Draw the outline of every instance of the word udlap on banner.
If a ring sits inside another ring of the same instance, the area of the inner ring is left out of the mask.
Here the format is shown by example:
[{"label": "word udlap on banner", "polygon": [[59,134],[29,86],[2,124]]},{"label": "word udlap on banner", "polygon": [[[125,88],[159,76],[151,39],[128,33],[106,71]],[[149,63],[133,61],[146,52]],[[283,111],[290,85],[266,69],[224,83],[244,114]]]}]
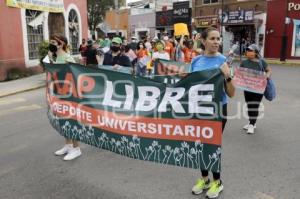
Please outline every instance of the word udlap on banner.
[{"label": "word udlap on banner", "polygon": [[121,155],[136,159],[196,169],[205,169],[219,172],[221,161],[222,127],[221,116],[223,83],[224,78],[219,69],[215,70],[191,73],[174,84],[168,84],[143,77],[137,77],[130,74],[106,69],[89,68],[76,64],[45,64],[47,72],[47,92],[48,116],[51,124],[62,136],[80,141],[96,147],[114,152]]}]

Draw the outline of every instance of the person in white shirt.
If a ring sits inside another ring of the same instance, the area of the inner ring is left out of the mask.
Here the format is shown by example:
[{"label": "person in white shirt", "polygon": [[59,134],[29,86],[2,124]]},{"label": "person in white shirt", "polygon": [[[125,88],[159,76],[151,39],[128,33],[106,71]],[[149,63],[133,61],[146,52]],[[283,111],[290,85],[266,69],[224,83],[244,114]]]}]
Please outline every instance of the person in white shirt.
[{"label": "person in white shirt", "polygon": [[163,41],[157,41],[155,45],[155,48],[157,51],[153,53],[152,58],[153,60],[157,59],[170,60],[170,56],[169,53],[167,53],[164,49],[165,45]]}]

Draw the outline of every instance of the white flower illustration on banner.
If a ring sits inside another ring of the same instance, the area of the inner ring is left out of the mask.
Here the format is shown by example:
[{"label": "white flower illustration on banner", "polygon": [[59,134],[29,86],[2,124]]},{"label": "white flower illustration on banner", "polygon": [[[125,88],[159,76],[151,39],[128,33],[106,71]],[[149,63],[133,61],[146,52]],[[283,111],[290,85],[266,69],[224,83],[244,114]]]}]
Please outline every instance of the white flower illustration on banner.
[{"label": "white flower illustration on banner", "polygon": [[173,147],[167,144],[162,144],[161,140],[153,140],[150,142],[143,138],[142,139],[136,135],[130,136],[113,136],[113,134],[99,131],[97,133],[92,125],[86,126],[81,124],[75,125],[69,121],[65,121],[60,119],[49,111],[48,114],[49,120],[53,127],[63,136],[74,139],[78,139],[82,142],[91,145],[117,153],[121,155],[136,159],[151,161],[164,164],[172,164],[177,166],[198,169],[205,168],[203,169],[220,171],[221,148],[219,147],[214,151],[209,154],[203,154],[205,145],[199,141],[193,142],[179,142],[179,145],[174,145]]}]

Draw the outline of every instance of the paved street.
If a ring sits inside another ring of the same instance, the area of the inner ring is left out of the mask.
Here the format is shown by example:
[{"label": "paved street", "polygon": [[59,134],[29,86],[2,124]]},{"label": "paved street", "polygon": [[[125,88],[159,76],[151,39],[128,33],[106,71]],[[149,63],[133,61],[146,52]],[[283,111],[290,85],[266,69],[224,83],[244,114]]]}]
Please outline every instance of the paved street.
[{"label": "paved street", "polygon": [[[46,113],[44,94],[44,88],[0,99],[0,199],[95,199],[189,199],[204,198],[204,194],[200,196],[193,196],[190,191],[195,179],[201,175],[198,171],[163,165],[126,158],[113,153],[82,144],[83,156],[74,161],[66,162],[59,157],[54,157],[53,152],[62,146],[64,139],[50,126]],[[273,77],[277,86],[278,98],[273,102],[264,101],[265,110],[263,119],[258,122],[256,134],[247,136],[241,128],[248,121],[244,118],[238,118],[229,121],[223,136],[222,167],[222,177],[225,187],[224,192],[220,195],[219,199],[300,199],[300,115],[300,67],[285,67],[273,66]],[[244,102],[243,97],[239,91],[237,95],[230,103],[229,110],[230,116],[239,113],[239,103]]]}]

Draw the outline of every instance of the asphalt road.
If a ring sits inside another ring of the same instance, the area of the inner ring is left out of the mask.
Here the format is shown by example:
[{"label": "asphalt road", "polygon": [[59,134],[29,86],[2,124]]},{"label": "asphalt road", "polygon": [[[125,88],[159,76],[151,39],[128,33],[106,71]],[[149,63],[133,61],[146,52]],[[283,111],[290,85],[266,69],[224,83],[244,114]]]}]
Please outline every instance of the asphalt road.
[{"label": "asphalt road", "polygon": [[[45,108],[44,89],[37,90],[0,99],[0,199],[97,199],[189,199],[204,198],[204,194],[200,196],[193,196],[190,191],[194,181],[201,175],[198,171],[163,165],[126,158],[113,153],[82,144],[83,156],[74,161],[68,162],[63,161],[61,157],[54,156],[53,152],[62,146],[64,140],[49,124]],[[220,195],[219,199],[300,199],[300,193],[300,99],[300,68],[273,66],[274,73],[273,77],[277,86],[278,96],[275,102],[268,102],[264,100],[264,117],[258,121],[256,134],[252,135],[245,134],[241,127],[248,122],[244,117],[237,117],[241,112],[244,101],[240,91],[230,103],[229,110],[230,115],[236,115],[228,123],[223,138],[222,165],[222,178],[225,187],[224,192]]]}]

